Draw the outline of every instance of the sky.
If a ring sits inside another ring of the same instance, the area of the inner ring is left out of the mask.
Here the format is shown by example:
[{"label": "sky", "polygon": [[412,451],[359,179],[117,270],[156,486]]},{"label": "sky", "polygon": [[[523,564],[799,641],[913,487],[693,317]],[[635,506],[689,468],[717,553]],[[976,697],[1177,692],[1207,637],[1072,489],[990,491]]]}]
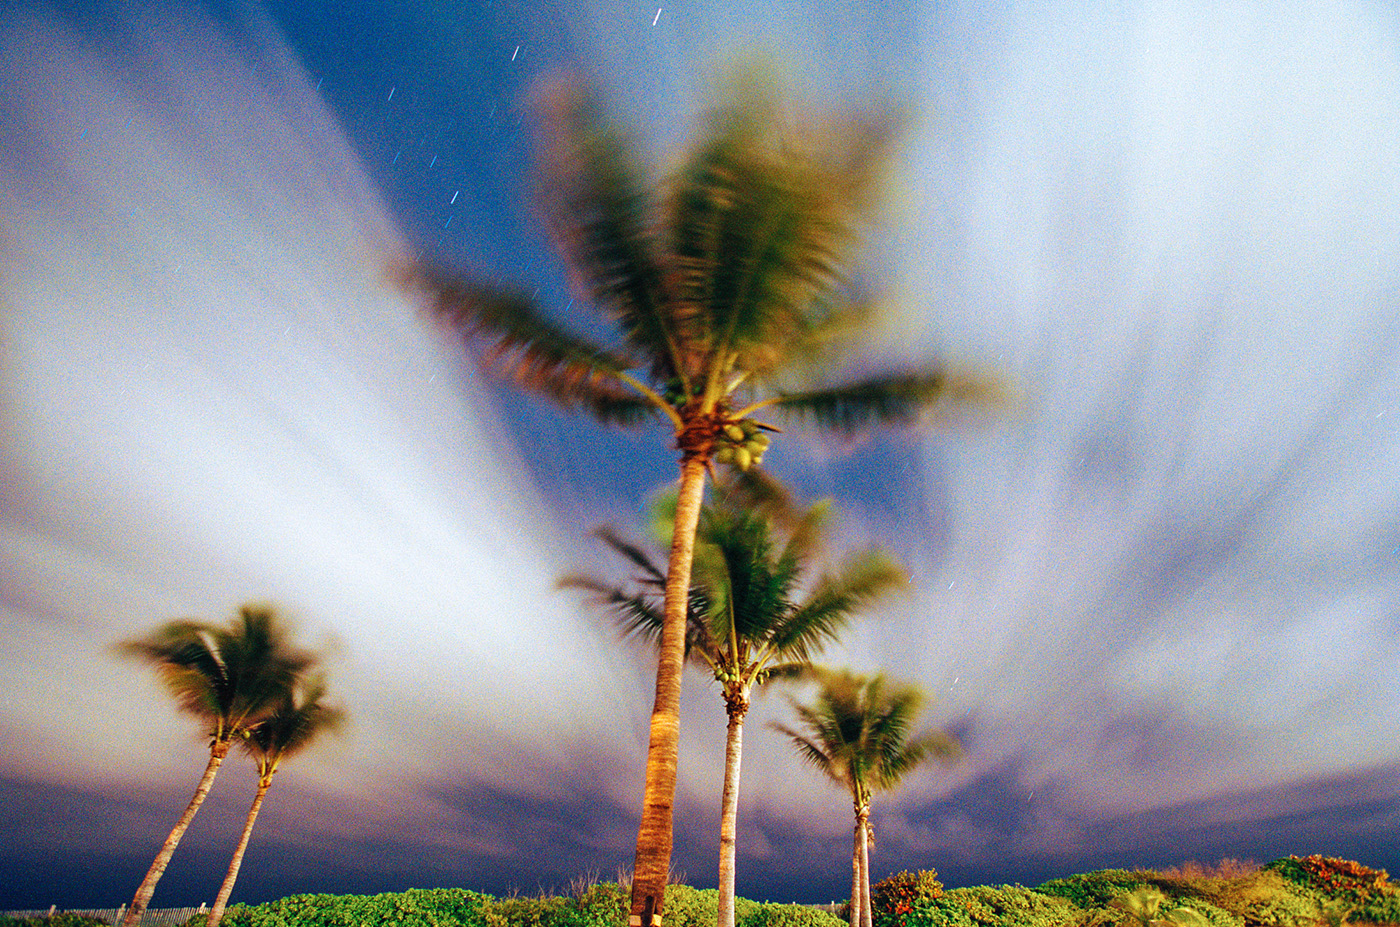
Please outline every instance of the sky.
[{"label": "sky", "polygon": [[[603,522],[640,536],[643,504],[675,477],[664,430],[609,430],[514,394],[385,280],[392,260],[422,254],[532,291],[557,317],[596,327],[539,230],[530,200],[530,90],[563,70],[588,77],[660,172],[702,110],[716,63],[741,55],[770,58],[813,109],[881,102],[909,114],[881,223],[871,230],[866,266],[889,306],[867,353],[871,363],[943,359],[999,370],[1024,399],[1013,415],[953,415],[936,427],[838,442],[792,428],[764,460],[806,498],[836,500],[839,550],[881,544],[910,567],[915,590],[863,617],[827,660],[920,683],[935,696],[926,721],[958,733],[968,755],[876,800],[873,874],[936,867],[946,884],[1032,883],[1093,868],[1327,853],[1400,872],[1400,166],[1400,15],[1388,4],[1352,2],[854,3],[606,2],[17,2],[0,9],[0,840],[0,908],[116,906],[128,899],[204,768],[206,743],[146,672],[117,658],[110,645],[176,617],[225,621],[242,602],[273,602],[332,655],[330,689],[352,715],[347,734],[284,767],[263,810],[233,900],[445,886],[528,893],[628,867],[635,844],[654,662],[554,583],[572,569],[621,575],[587,535]],[[764,725],[791,712],[780,692],[759,699],[749,721],[740,807],[738,893],[761,900],[829,901],[847,893],[850,805]],[[692,885],[714,886],[725,714],[710,680],[686,677],[674,863]],[[230,759],[156,892],[155,907],[212,901],[256,782],[249,762]]]}]

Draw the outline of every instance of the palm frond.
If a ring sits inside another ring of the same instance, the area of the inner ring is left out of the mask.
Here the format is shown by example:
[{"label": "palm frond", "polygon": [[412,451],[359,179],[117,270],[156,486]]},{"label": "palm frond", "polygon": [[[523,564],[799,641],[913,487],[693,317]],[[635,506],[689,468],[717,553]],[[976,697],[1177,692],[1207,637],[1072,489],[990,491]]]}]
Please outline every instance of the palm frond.
[{"label": "palm frond", "polygon": [[833,503],[829,498],[817,501],[800,513],[794,512],[788,527],[788,540],[779,560],[785,563],[804,564],[815,555],[825,540],[833,517]]},{"label": "palm frond", "polygon": [[709,113],[689,157],[672,180],[665,204],[670,253],[679,301],[695,307],[693,337],[705,344],[707,370],[724,374],[731,366],[751,374],[766,375],[796,351],[804,350],[847,276],[856,217],[867,204],[832,171],[883,160],[877,146],[868,148],[864,158],[856,154],[858,132],[839,133],[850,143],[838,158],[826,158],[796,138],[791,121],[784,119],[782,96],[774,83],[750,69],[721,89],[721,105]]},{"label": "palm frond", "polygon": [[269,606],[244,605],[230,624],[222,626],[187,620],[170,621],[146,637],[124,641],[116,645],[119,653],[153,665],[181,710],[208,725],[215,740],[223,741],[248,729],[275,710],[280,700],[319,659],[316,655],[292,644],[286,629]]},{"label": "palm frond", "polygon": [[888,555],[880,551],[869,551],[848,559],[836,575],[824,575],[806,599],[774,632],[771,641],[774,648],[791,659],[802,660],[809,659],[815,650],[836,637],[847,625],[853,613],[890,592],[908,588],[908,576],[902,567]]},{"label": "palm frond", "polygon": [[636,637],[652,643],[659,639],[664,618],[655,592],[635,593],[580,574],[570,574],[563,577],[556,583],[556,587],[579,589],[589,593],[588,604],[607,609],[624,638]]},{"label": "palm frond", "polygon": [[757,153],[738,140],[727,139],[702,151],[705,156],[694,165],[675,201],[684,205],[674,221],[678,227],[676,263],[686,272],[684,279],[690,283],[684,298],[702,307],[710,369],[726,375],[730,366],[761,375],[777,367],[795,344],[804,343],[809,314],[819,295],[841,284],[847,231],[839,219],[840,207],[831,191],[812,181],[801,164]]},{"label": "palm frond", "polygon": [[285,693],[275,710],[249,729],[240,743],[244,750],[258,762],[260,775],[267,776],[274,772],[281,760],[303,751],[324,734],[340,732],[347,718],[344,709],[325,704],[325,681],[317,678],[304,682],[297,691]]},{"label": "palm frond", "polygon": [[827,776],[839,784],[845,784],[845,768],[839,757],[829,754],[820,743],[780,723],[770,722],[769,727],[789,738],[801,761]]},{"label": "palm frond", "polygon": [[559,248],[595,302],[616,320],[628,341],[652,361],[652,377],[659,383],[691,372],[677,330],[677,302],[668,298],[668,285],[650,224],[656,208],[649,194],[651,186],[626,137],[605,119],[594,98],[575,80],[563,79],[547,84],[534,99],[541,130],[536,196]]},{"label": "palm frond", "polygon": [[595,530],[594,534],[608,546],[640,569],[643,574],[642,582],[659,587],[665,586],[665,571],[656,565],[648,555],[637,545],[625,539],[609,526],[604,526]]},{"label": "palm frond", "polygon": [[812,162],[834,188],[840,189],[862,212],[872,209],[874,197],[884,188],[895,147],[902,137],[908,121],[903,114],[886,107],[882,110],[869,108],[832,113],[819,120],[804,123],[794,138],[793,146],[805,158]]},{"label": "palm frond", "polygon": [[[631,582],[636,588],[630,589],[583,574],[567,574],[556,581],[556,587],[579,589],[590,594],[586,603],[609,612],[623,638],[638,638],[654,645],[659,642],[664,622],[664,596],[665,574],[639,546],[623,538],[612,528],[606,526],[595,530],[595,534],[608,546],[642,571],[641,575],[632,577]],[[702,663],[719,652],[703,618],[712,607],[706,588],[692,583],[687,607],[686,658]]]},{"label": "palm frond", "polygon": [[843,385],[797,392],[781,392],[774,398],[755,404],[751,409],[773,405],[787,413],[822,427],[846,433],[852,433],[882,423],[913,423],[941,409],[989,409],[1005,407],[1014,401],[999,378],[992,375],[966,371],[954,372],[936,367],[925,370],[877,375]]},{"label": "palm frond", "polygon": [[804,662],[786,662],[769,666],[764,669],[766,676],[765,682],[775,682],[779,681],[794,682],[810,678],[811,664]]},{"label": "palm frond", "polygon": [[791,530],[801,515],[796,509],[792,492],[779,480],[762,468],[752,467],[746,470],[731,469],[715,484],[716,506],[755,513],[770,521],[774,526],[784,530]]},{"label": "palm frond", "polygon": [[780,394],[774,404],[787,413],[833,430],[850,433],[881,423],[892,422],[906,423],[914,421],[949,393],[949,379],[945,371],[880,375],[836,387]]},{"label": "palm frond", "polygon": [[545,396],[567,408],[582,407],[602,421],[630,427],[654,417],[659,408],[639,392],[624,384],[633,359],[603,348],[561,326],[541,313],[532,300],[520,292],[498,288],[427,263],[398,268],[396,274],[400,286],[425,298],[430,312],[465,338],[480,338],[492,344],[486,359],[524,387]]}]

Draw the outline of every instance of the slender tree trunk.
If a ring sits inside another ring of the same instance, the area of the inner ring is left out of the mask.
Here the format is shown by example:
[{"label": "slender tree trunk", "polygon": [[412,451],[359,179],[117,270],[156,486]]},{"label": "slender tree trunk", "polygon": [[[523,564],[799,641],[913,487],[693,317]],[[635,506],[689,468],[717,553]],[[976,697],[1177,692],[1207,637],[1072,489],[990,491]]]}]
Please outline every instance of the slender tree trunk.
[{"label": "slender tree trunk", "polygon": [[737,813],[743,736],[743,723],[749,706],[747,686],[732,700],[726,697],[728,720],[724,778],[722,790],[718,876],[718,927],[735,927]]},{"label": "slender tree trunk", "polygon": [[260,807],[271,784],[272,774],[261,777],[256,794],[245,821],[245,825],[223,882],[209,914],[206,927],[217,927],[221,921],[241,866]]},{"label": "slender tree trunk", "polygon": [[139,924],[157,885],[182,837],[208,793],[220,766],[230,747],[230,743],[225,739],[211,744],[209,761],[202,777],[186,809],[173,827],[138,888],[122,923],[122,927],[135,927]]},{"label": "slender tree trunk", "polygon": [[672,813],[678,756],[679,730],[679,703],[684,655],[687,611],[695,535],[704,491],[705,472],[704,457],[687,452],[682,461],[675,521],[666,582],[654,706],[651,719],[643,805],[634,866],[629,927],[660,927],[669,868],[672,844]]},{"label": "slender tree trunk", "polygon": [[870,838],[868,826],[868,807],[859,815],[858,824],[859,831],[858,842],[858,850],[860,858],[862,901],[861,927],[872,927],[873,918],[869,861],[869,846]]},{"label": "slender tree trunk", "polygon": [[861,927],[862,914],[864,907],[862,892],[864,881],[861,867],[862,863],[861,845],[863,836],[858,817],[853,829],[852,879],[849,907],[849,917],[850,927]]}]

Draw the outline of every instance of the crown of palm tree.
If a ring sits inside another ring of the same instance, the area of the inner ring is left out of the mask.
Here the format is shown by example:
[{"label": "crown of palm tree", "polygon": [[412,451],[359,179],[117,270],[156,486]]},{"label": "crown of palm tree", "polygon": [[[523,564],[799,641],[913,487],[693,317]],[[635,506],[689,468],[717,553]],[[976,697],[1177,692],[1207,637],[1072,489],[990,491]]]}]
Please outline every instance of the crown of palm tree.
[{"label": "crown of palm tree", "polygon": [[700,414],[738,419],[770,405],[847,432],[877,421],[909,420],[936,398],[987,386],[952,379],[941,368],[880,374],[838,386],[786,389],[793,371],[825,370],[867,324],[873,307],[849,275],[856,233],[893,137],[887,120],[834,120],[803,141],[784,123],[774,90],[760,80],[734,81],[723,104],[711,113],[680,167],[662,182],[647,176],[625,135],[606,120],[596,102],[576,84],[560,80],[539,93],[538,200],[553,237],[568,263],[575,292],[616,324],[620,340],[606,347],[555,322],[521,292],[470,279],[426,262],[400,269],[402,282],[427,295],[431,307],[458,330],[493,343],[489,358],[523,385],[567,407],[583,407],[602,420],[629,426],[666,415],[679,433]]},{"label": "crown of palm tree", "polygon": [[[775,519],[771,509],[783,504],[770,485],[755,487],[752,473],[725,483],[714,502],[704,507],[699,525],[687,621],[687,654],[692,661],[712,668],[735,667],[764,672],[765,678],[792,676],[805,667],[813,654],[839,634],[856,610],[893,590],[907,586],[907,574],[886,554],[875,549],[847,557],[839,569],[810,579],[808,574],[824,541],[831,506],[825,501]],[[623,634],[655,642],[663,627],[662,601],[666,575],[640,546],[624,539],[611,528],[600,528],[595,534],[636,568],[630,587],[572,574],[560,584],[592,592],[592,603],[611,609]],[[752,507],[759,492],[764,504]]]},{"label": "crown of palm tree", "polygon": [[789,737],[803,760],[853,792],[858,801],[867,800],[872,793],[891,789],[923,761],[931,757],[950,757],[959,751],[954,739],[937,731],[915,736],[912,731],[927,698],[917,686],[889,683],[882,674],[859,675],[844,671],[821,670],[816,674],[821,686],[812,706],[791,702],[805,732],[778,723],[772,726]]},{"label": "crown of palm tree", "polygon": [[282,696],[275,709],[246,731],[240,746],[257,762],[260,776],[266,777],[276,772],[281,760],[300,753],[322,734],[336,732],[342,728],[345,720],[345,710],[324,703],[325,685],[323,679],[304,680]]},{"label": "crown of palm tree", "polygon": [[252,727],[271,712],[315,659],[314,655],[292,644],[271,607],[244,605],[230,624],[221,626],[190,620],[171,621],[147,636],[119,643],[119,652],[153,664],[181,710],[209,725],[213,740],[226,740]]}]

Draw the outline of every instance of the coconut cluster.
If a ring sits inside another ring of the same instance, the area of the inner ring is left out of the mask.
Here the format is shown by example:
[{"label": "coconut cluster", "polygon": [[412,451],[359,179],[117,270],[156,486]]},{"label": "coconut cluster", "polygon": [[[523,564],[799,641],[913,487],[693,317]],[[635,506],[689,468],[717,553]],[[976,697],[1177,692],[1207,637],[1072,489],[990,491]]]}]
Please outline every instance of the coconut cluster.
[{"label": "coconut cluster", "polygon": [[742,471],[747,471],[752,465],[760,464],[771,439],[764,429],[772,427],[748,418],[725,424],[721,430],[718,446],[714,453],[714,461],[721,463],[732,464]]}]

